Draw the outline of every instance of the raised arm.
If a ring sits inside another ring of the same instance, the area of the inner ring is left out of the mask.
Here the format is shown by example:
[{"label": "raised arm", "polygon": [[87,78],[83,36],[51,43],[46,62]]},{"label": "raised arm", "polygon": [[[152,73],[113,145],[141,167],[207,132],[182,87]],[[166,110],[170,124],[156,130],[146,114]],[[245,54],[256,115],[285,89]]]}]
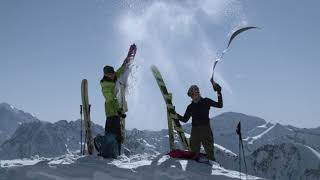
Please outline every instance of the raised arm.
[{"label": "raised arm", "polygon": [[218,102],[216,102],[210,99],[208,101],[211,107],[212,106],[218,108],[222,108],[223,106],[223,100],[221,90],[222,89],[220,85],[218,83],[214,82],[212,78],[211,77],[210,81],[213,87],[214,91],[218,92],[217,93],[218,98]]},{"label": "raised arm", "polygon": [[130,47],[127,55],[121,66],[116,72],[117,77],[119,77],[124,73],[125,67],[131,63],[135,56],[137,49],[136,45],[134,44],[133,43]]}]

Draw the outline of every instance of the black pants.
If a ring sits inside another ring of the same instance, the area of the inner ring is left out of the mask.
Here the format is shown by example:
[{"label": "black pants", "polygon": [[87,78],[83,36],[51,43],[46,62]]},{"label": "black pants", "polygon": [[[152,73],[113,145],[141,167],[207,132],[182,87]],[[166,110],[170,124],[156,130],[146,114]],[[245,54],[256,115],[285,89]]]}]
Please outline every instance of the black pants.
[{"label": "black pants", "polygon": [[116,135],[116,139],[118,143],[119,149],[119,154],[120,156],[121,147],[122,137],[121,132],[120,117],[118,116],[110,116],[112,117],[107,117],[105,125],[105,132],[108,133],[112,133]]},{"label": "black pants", "polygon": [[193,126],[191,131],[190,144],[191,151],[199,153],[200,152],[201,144],[202,144],[209,159],[215,161],[214,150],[214,143],[213,134],[210,126],[208,125],[204,125],[206,126]]}]

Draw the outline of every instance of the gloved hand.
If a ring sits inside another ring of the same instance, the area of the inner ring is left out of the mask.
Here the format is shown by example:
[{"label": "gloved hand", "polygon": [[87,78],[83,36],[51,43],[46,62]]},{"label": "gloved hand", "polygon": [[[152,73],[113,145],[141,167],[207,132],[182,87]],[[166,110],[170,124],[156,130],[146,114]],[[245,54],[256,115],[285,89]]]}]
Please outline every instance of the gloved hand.
[{"label": "gloved hand", "polygon": [[137,48],[135,44],[132,44],[129,49],[127,57],[131,57],[135,56]]},{"label": "gloved hand", "polygon": [[124,113],[121,112],[123,111],[118,111],[118,113],[119,117],[124,118],[126,118],[126,114]]},{"label": "gloved hand", "polygon": [[125,113],[121,114],[120,118],[121,117],[122,118],[126,118],[126,114]]},{"label": "gloved hand", "polygon": [[214,91],[219,92],[221,92],[222,88],[221,87],[218,83],[215,83],[213,86]]},{"label": "gloved hand", "polygon": [[179,122],[179,119],[180,121],[183,117],[179,114],[177,113],[176,112],[174,117],[173,115],[173,119],[172,117],[173,121],[175,121],[175,123]]}]

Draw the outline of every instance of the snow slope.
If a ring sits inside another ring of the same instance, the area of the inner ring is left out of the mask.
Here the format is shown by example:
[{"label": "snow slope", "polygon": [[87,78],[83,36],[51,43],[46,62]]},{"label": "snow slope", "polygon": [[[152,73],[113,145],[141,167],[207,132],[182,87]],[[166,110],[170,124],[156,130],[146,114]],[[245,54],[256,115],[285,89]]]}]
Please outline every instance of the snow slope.
[{"label": "snow slope", "polygon": [[[129,158],[123,155],[117,160],[105,159],[95,156],[80,157],[72,163],[66,164],[50,164],[51,160],[42,160],[34,165],[6,168],[0,168],[0,180],[15,179],[36,180],[34,179],[49,180],[55,179],[60,180],[98,180],[133,179],[141,180],[145,179],[155,179],[159,180],[166,179],[172,180],[183,179],[208,179],[225,180],[238,179],[240,174],[236,171],[226,169],[216,164],[211,165],[200,163],[190,160],[183,160],[168,158],[167,155],[159,155],[154,157],[142,156],[139,158],[133,157]],[[257,177],[248,176],[248,179],[262,179]],[[242,174],[242,178],[246,175]]]}]

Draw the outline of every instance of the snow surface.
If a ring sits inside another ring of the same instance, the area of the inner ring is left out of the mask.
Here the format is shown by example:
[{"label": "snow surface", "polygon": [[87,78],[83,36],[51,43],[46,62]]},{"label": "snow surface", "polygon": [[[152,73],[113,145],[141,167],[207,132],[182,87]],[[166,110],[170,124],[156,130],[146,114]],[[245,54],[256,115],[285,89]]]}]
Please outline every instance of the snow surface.
[{"label": "snow surface", "polygon": [[53,158],[47,158],[36,156],[35,156],[31,158],[16,159],[12,160],[0,160],[0,167],[5,168],[15,167],[24,166],[28,166],[37,164],[37,163],[46,161],[48,165],[67,164],[71,164],[75,162],[75,161],[84,156],[80,156],[76,153],[70,153],[59,157]]},{"label": "snow surface", "polygon": [[[225,180],[238,179],[240,174],[236,171],[226,169],[215,163],[210,164],[200,163],[190,160],[173,159],[166,155],[151,156],[147,154],[142,154],[128,157],[122,154],[118,159],[106,159],[96,156],[79,156],[75,154],[69,154],[55,159],[40,158],[19,160],[11,161],[1,161],[1,167],[7,169],[4,171],[0,171],[0,179],[25,179],[29,180],[34,179],[48,180],[55,179],[63,180],[78,179],[84,180],[91,179],[95,180],[116,179],[167,179],[171,180],[182,179],[208,179]],[[260,178],[248,175],[249,180],[262,179]],[[3,163],[19,165],[20,166],[2,166]],[[242,174],[240,175],[243,177],[246,175]]]},{"label": "snow surface", "polygon": [[[228,170],[224,168],[219,166],[214,165],[213,164],[212,169],[211,175],[217,175],[226,176],[231,178],[238,179],[240,177],[240,173],[237,171]],[[248,175],[247,176],[246,180],[247,179],[262,179],[260,178]],[[243,173],[241,173],[241,177],[245,177],[246,175]]]},{"label": "snow surface", "polygon": [[249,139],[252,141],[248,142],[248,144],[253,144],[253,142],[259,139],[264,135],[266,134],[276,126],[276,124],[275,124],[262,133],[256,136],[252,137],[248,139],[247,137],[246,140],[250,140]]},{"label": "snow surface", "polygon": [[157,165],[160,165],[167,160],[171,158],[170,157],[169,155],[165,155],[161,157],[158,161]]},{"label": "snow surface", "polygon": [[303,145],[312,151],[312,153],[314,153],[318,158],[320,161],[320,153],[314,149],[306,145]]},{"label": "snow surface", "polygon": [[268,123],[266,123],[264,124],[256,127],[259,128],[267,128]]},{"label": "snow surface", "polygon": [[222,151],[228,154],[230,154],[234,156],[237,156],[237,154],[236,154],[230,150],[218,144],[214,144],[214,147],[216,147]]},{"label": "snow surface", "polygon": [[179,160],[179,162],[181,166],[183,171],[186,171],[186,169],[188,162],[187,160]]},{"label": "snow surface", "polygon": [[156,147],[155,146],[150,144],[145,140],[141,138],[140,139],[136,139],[142,141],[145,145],[145,146],[156,149]]},{"label": "snow surface", "polygon": [[191,135],[187,133],[185,133],[186,138],[190,139]]},{"label": "snow surface", "polygon": [[117,159],[115,159],[108,163],[109,164],[114,165],[120,168],[126,169],[130,169],[132,170],[142,166],[146,166],[151,165],[152,161],[155,157],[154,155],[144,154],[138,154],[136,155],[135,155],[128,157],[124,155],[122,155]]},{"label": "snow surface", "polygon": [[11,167],[22,166],[33,165],[37,164],[37,163],[42,161],[46,159],[15,159],[13,160],[0,160],[0,167],[4,168]]}]

